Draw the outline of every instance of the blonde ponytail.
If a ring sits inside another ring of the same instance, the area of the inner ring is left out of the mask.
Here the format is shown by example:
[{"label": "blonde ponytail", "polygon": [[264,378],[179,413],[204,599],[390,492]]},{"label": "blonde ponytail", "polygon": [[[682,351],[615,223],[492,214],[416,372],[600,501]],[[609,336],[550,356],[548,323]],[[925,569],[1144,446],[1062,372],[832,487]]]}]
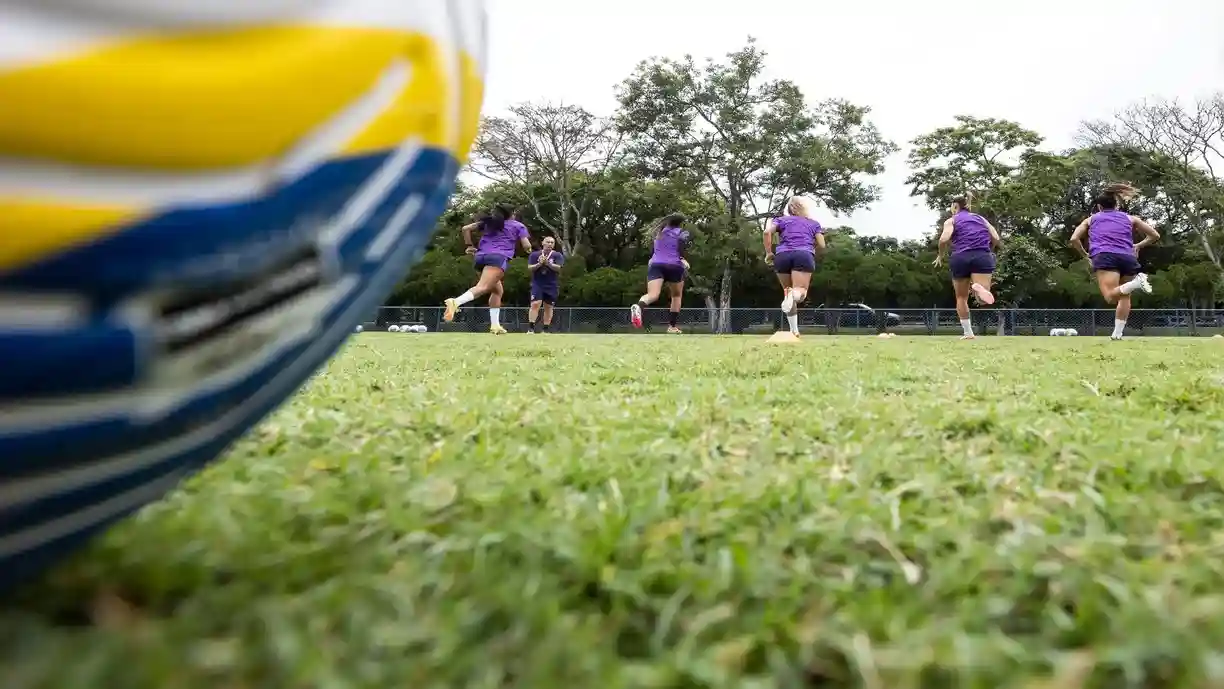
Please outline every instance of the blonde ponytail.
[{"label": "blonde ponytail", "polygon": [[1111,195],[1121,201],[1128,201],[1140,192],[1139,190],[1128,183],[1110,183],[1104,187],[1103,192]]},{"label": "blonde ponytail", "polygon": [[815,220],[816,218],[816,202],[812,199],[801,195],[797,195],[790,198],[784,208],[784,215],[796,215]]}]

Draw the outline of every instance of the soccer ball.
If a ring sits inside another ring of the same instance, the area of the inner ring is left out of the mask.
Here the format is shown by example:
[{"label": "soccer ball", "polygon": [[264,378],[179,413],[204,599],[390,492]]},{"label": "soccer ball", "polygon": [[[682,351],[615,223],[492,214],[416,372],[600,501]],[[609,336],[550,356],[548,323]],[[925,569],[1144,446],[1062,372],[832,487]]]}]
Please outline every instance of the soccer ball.
[{"label": "soccer ball", "polygon": [[78,548],[102,528],[159,498],[206,464],[296,391],[383,300],[426,246],[476,134],[483,88],[485,31],[484,0],[317,0],[310,2],[99,0],[73,3],[17,0],[0,4],[0,299],[6,317],[0,321],[0,591]]},{"label": "soccer ball", "polygon": [[355,333],[359,333],[363,332],[363,326],[359,324],[355,328]]}]

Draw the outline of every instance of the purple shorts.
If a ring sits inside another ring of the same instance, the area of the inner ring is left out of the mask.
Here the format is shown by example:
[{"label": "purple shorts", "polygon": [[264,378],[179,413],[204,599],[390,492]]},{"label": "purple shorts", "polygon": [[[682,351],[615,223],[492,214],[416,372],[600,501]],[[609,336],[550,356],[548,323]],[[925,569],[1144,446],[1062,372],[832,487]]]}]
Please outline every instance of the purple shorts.
[{"label": "purple shorts", "polygon": [[501,255],[484,253],[486,254],[477,253],[474,257],[474,267],[478,270],[482,270],[486,267],[493,267],[505,272],[508,266],[509,259]]},{"label": "purple shorts", "polygon": [[648,267],[647,279],[650,281],[661,279],[665,282],[670,283],[682,283],[685,278],[685,271],[683,265],[677,264],[665,264],[651,263]]},{"label": "purple shorts", "polygon": [[793,250],[777,253],[774,258],[774,271],[779,274],[788,274],[793,272],[808,273],[814,273],[816,268],[815,256],[810,252],[802,250]]},{"label": "purple shorts", "polygon": [[1106,271],[1117,272],[1123,277],[1131,277],[1139,274],[1142,270],[1141,266],[1136,257],[1128,254],[1103,252],[1091,257],[1091,264],[1094,271]]},{"label": "purple shorts", "polygon": [[542,285],[532,284],[530,298],[530,302],[541,302],[551,305],[555,305],[558,298],[558,286],[554,285]]},{"label": "purple shorts", "polygon": [[949,267],[953,279],[968,279],[974,274],[992,274],[996,266],[996,261],[992,252],[988,250],[970,250],[951,254],[949,261]]}]

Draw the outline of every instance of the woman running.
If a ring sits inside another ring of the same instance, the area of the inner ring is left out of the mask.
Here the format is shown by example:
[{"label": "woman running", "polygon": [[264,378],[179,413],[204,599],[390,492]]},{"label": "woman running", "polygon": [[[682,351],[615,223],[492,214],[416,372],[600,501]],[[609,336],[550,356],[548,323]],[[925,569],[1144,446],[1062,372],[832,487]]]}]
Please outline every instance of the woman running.
[{"label": "woman running", "polygon": [[682,214],[676,213],[666,217],[657,232],[653,245],[653,253],[648,265],[647,282],[647,291],[631,309],[631,322],[635,328],[642,328],[642,315],[645,308],[658,300],[664,282],[669,286],[670,301],[667,333],[680,334],[678,322],[682,301],[684,282],[689,265],[684,255],[690,234],[681,228],[687,219]]},{"label": "woman running", "polygon": [[963,196],[953,199],[950,209],[952,217],[945,221],[939,241],[939,252],[934,262],[934,266],[941,266],[951,244],[949,264],[956,300],[956,309],[963,331],[962,339],[974,339],[968,299],[972,292],[980,304],[991,305],[996,300],[990,290],[993,271],[997,265],[993,251],[1000,246],[1000,236],[996,229],[982,216],[971,211],[973,195],[967,191]]},{"label": "woman running", "polygon": [[[1131,308],[1131,295],[1136,289],[1151,294],[1152,289],[1147,275],[1142,272],[1137,256],[1141,249],[1159,240],[1160,234],[1147,222],[1118,209],[1119,201],[1128,199],[1137,191],[1126,185],[1111,185],[1095,200],[1096,212],[1077,225],[1068,243],[1078,254],[1090,260],[1101,293],[1107,303],[1115,305],[1115,322],[1111,340],[1121,340]],[[1133,242],[1135,229],[1146,236],[1138,243]],[[1089,241],[1089,250],[1085,249],[1082,239],[1086,233]]]},{"label": "woman running", "polygon": [[[504,290],[501,282],[509,262],[515,256],[516,244],[520,244],[529,255],[532,250],[526,227],[516,219],[512,208],[499,204],[492,209],[489,215],[476,222],[463,226],[462,231],[467,253],[474,255],[474,263],[480,274],[477,284],[459,296],[445,300],[444,322],[452,322],[460,307],[485,294],[489,295],[490,330],[491,334],[503,334],[507,332],[500,324],[500,312],[501,300]],[[472,245],[472,231],[478,228],[482,229],[478,247]]]},{"label": "woman running", "polygon": [[[766,262],[772,265],[784,292],[781,308],[786,315],[790,332],[798,338],[798,306],[805,301],[809,289],[811,277],[817,266],[817,258],[823,256],[826,245],[822,227],[814,218],[814,212],[808,199],[795,195],[788,200],[782,216],[767,222],[763,238]],[[775,232],[779,237],[776,254],[771,244]]]}]

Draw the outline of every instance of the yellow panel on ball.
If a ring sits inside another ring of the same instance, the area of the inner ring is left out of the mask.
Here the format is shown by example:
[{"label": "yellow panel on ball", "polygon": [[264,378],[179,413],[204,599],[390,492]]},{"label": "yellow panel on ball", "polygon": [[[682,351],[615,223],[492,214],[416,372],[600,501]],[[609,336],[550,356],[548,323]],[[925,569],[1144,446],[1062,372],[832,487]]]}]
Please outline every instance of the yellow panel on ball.
[{"label": "yellow panel on ball", "polygon": [[[371,88],[391,63],[431,41],[399,30],[361,27],[275,26],[143,36],[97,47],[76,55],[0,72],[0,151],[7,155],[88,164],[190,169],[248,165],[284,154],[307,134]],[[416,88],[415,95],[429,94],[422,106],[429,111],[440,94]]]},{"label": "yellow panel on ball", "polygon": [[419,34],[405,37],[401,55],[408,59],[411,69],[407,83],[389,105],[357,136],[344,147],[345,154],[359,154],[391,148],[410,138],[416,138],[424,144],[454,152],[458,129],[461,125],[446,111],[449,104],[458,96],[462,86],[459,80],[450,77],[445,63],[444,50],[431,36]]},{"label": "yellow panel on ball", "polygon": [[20,199],[7,199],[0,197],[0,272],[114,231],[136,220],[142,212],[139,208],[117,204],[72,204],[50,200]]}]

